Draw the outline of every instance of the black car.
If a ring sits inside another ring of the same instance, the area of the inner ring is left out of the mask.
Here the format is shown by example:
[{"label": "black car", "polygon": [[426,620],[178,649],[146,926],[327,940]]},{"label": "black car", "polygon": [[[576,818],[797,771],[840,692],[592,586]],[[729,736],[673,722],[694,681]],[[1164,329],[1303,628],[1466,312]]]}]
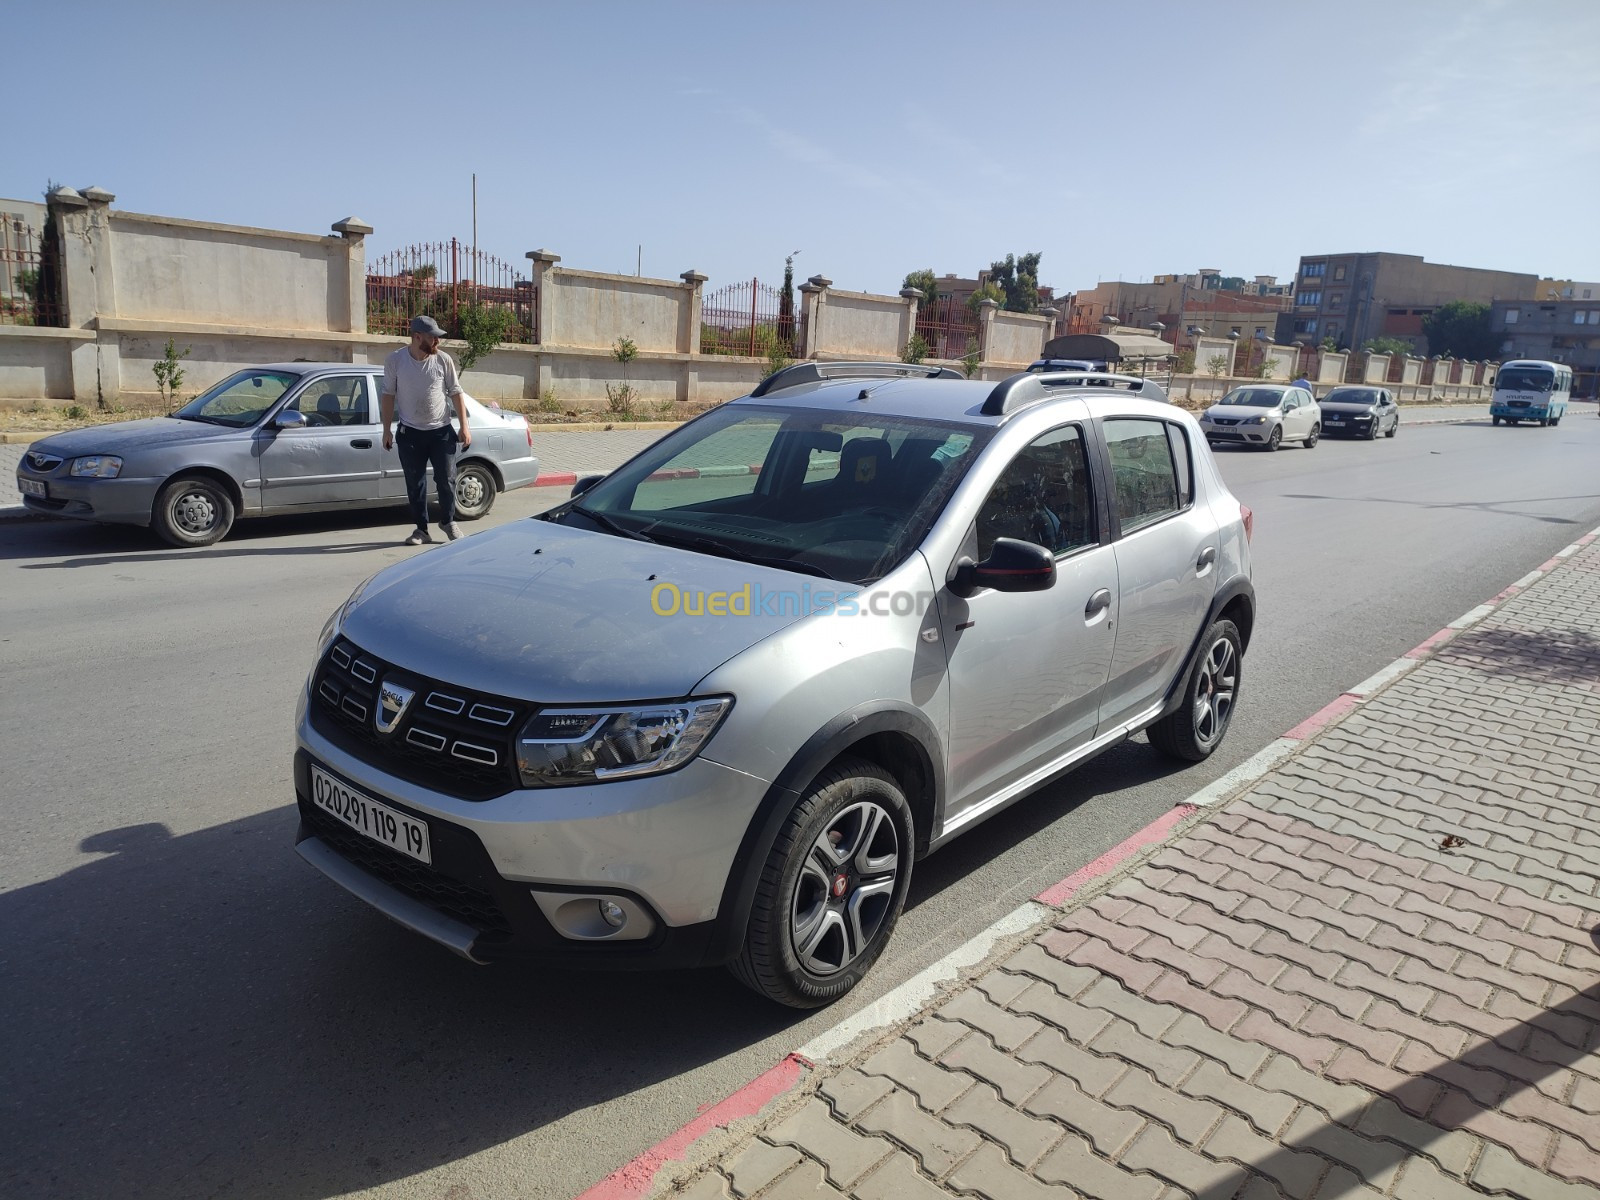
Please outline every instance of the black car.
[{"label": "black car", "polygon": [[1398,408],[1390,392],[1385,388],[1362,385],[1333,387],[1319,402],[1324,432],[1329,435],[1342,434],[1374,440],[1381,434],[1392,439],[1397,432],[1400,421]]}]

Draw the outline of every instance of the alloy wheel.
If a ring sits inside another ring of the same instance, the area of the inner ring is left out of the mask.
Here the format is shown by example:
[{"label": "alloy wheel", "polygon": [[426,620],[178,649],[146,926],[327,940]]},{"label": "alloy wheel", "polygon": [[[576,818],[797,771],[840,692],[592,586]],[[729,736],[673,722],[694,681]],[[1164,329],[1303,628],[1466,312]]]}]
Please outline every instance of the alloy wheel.
[{"label": "alloy wheel", "polygon": [[1237,673],[1238,657],[1232,641],[1220,636],[1213,644],[1202,665],[1196,689],[1193,714],[1195,733],[1198,740],[1208,745],[1219,739],[1230,718],[1237,687]]},{"label": "alloy wheel", "polygon": [[890,813],[874,801],[863,801],[841,809],[827,824],[808,850],[795,886],[790,915],[790,932],[795,953],[804,968],[820,977],[837,974],[867,951],[892,909],[900,862],[899,836]]}]

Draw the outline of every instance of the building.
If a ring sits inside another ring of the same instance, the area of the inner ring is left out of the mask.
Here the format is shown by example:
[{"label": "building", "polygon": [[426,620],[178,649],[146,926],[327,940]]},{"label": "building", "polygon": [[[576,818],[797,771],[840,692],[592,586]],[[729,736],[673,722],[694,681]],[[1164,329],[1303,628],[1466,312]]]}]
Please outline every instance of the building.
[{"label": "building", "polygon": [[1279,284],[1274,276],[1256,276],[1253,280],[1225,276],[1217,269],[1204,268],[1190,275],[1157,275],[1149,282],[1107,281],[1072,295],[1070,302],[1058,306],[1057,335],[1097,333],[1112,323],[1148,330],[1155,322],[1164,326],[1162,336],[1182,349],[1197,335],[1225,336],[1234,331],[1247,338],[1260,333],[1270,338],[1290,304],[1289,284]]},{"label": "building", "polygon": [[[1587,285],[1592,292],[1593,299],[1576,299],[1517,301],[1497,301],[1490,306],[1490,329],[1502,340],[1500,350],[1503,359],[1519,358],[1560,362],[1572,367],[1574,374],[1574,395],[1591,398],[1600,393],[1600,286]],[[1575,290],[1581,292],[1586,285],[1579,284]]]},{"label": "building", "polygon": [[1279,327],[1279,341],[1299,340],[1316,343],[1330,337],[1340,349],[1358,349],[1378,337],[1407,340],[1418,354],[1428,352],[1422,329],[1423,319],[1444,304],[1454,301],[1489,303],[1499,300],[1533,300],[1540,282],[1537,275],[1428,263],[1420,256],[1382,252],[1303,256],[1297,274],[1292,312]]},{"label": "building", "polygon": [[1538,300],[1600,300],[1600,283],[1592,282],[1582,282],[1546,278],[1539,281],[1534,298]]}]

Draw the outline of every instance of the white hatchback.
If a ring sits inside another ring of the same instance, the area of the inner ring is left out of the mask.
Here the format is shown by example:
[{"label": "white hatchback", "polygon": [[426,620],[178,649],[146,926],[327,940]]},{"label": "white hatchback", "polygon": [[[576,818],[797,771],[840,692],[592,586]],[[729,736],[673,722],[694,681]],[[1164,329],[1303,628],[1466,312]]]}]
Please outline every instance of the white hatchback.
[{"label": "white hatchback", "polygon": [[1309,391],[1302,387],[1280,384],[1252,384],[1232,390],[1200,416],[1200,426],[1208,442],[1213,446],[1232,443],[1273,451],[1286,441],[1298,441],[1308,450],[1316,445],[1321,433],[1321,412]]}]

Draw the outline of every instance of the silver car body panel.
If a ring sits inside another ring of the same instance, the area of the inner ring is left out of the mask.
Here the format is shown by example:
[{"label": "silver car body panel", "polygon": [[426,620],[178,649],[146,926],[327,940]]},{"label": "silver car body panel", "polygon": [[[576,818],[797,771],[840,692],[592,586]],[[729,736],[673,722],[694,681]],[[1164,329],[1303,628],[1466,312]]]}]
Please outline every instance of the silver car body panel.
[{"label": "silver car body panel", "polygon": [[[382,369],[363,365],[292,363],[262,367],[301,376],[254,426],[236,429],[169,417],[101,425],[51,435],[33,444],[33,449],[62,460],[48,470],[34,470],[25,454],[16,477],[44,483],[50,494],[43,500],[24,494],[24,505],[38,512],[112,523],[149,524],[156,496],[168,479],[185,472],[209,473],[233,481],[240,516],[352,509],[398,504],[404,501],[403,474],[396,449],[382,450],[379,403]],[[469,397],[467,404],[474,445],[457,455],[457,466],[478,460],[491,464],[507,491],[533,484],[538,476],[538,460],[529,447],[526,424],[520,416],[506,416]],[[271,423],[275,415],[321,383],[352,376],[367,378],[369,421],[360,424],[276,430]],[[74,458],[97,454],[123,457],[123,472],[115,479],[74,478],[69,473]]]}]

